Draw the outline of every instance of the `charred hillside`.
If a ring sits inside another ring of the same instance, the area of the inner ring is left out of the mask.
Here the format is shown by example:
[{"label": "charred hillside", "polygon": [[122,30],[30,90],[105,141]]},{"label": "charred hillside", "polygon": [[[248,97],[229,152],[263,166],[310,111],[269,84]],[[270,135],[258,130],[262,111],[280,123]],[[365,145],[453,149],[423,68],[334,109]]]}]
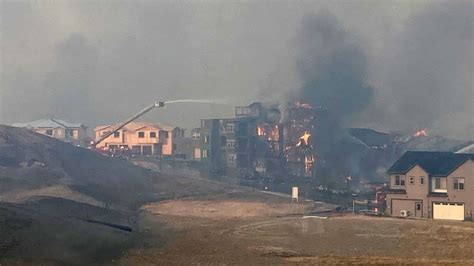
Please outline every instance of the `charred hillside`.
[{"label": "charred hillside", "polygon": [[121,205],[125,207],[133,207],[142,202],[152,200],[152,173],[144,168],[135,166],[127,162],[110,159],[83,148],[78,147],[23,129],[0,125],[0,179],[2,183],[1,192],[17,189],[34,189],[60,185],[91,197],[107,204]]}]

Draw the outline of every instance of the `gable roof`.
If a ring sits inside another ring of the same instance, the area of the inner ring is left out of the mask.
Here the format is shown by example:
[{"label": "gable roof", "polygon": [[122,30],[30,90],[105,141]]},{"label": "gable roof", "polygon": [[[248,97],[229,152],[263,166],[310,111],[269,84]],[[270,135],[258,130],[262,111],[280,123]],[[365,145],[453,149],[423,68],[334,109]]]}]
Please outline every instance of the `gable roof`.
[{"label": "gable roof", "polygon": [[84,125],[80,123],[73,123],[69,122],[59,119],[40,119],[38,120],[26,123],[16,123],[12,124],[13,127],[34,128],[76,128],[83,127]]},{"label": "gable roof", "polygon": [[437,152],[415,151],[407,151],[401,158],[396,161],[388,171],[389,174],[404,174],[406,173],[415,166],[418,165],[422,168],[431,176],[447,176],[467,160],[474,160],[474,154],[469,154],[446,152]]}]

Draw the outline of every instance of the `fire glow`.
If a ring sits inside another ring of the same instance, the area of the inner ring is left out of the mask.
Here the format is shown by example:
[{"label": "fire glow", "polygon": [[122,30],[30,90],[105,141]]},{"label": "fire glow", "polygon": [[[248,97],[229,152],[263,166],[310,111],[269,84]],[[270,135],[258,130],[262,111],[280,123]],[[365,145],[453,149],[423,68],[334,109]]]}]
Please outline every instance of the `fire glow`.
[{"label": "fire glow", "polygon": [[415,137],[427,137],[428,135],[426,130],[424,129],[419,131],[418,131],[412,136]]},{"label": "fire glow", "polygon": [[296,146],[298,147],[302,145],[302,144],[307,145],[309,144],[309,139],[311,136],[311,134],[309,132],[305,131],[305,132],[299,139],[299,141]]}]

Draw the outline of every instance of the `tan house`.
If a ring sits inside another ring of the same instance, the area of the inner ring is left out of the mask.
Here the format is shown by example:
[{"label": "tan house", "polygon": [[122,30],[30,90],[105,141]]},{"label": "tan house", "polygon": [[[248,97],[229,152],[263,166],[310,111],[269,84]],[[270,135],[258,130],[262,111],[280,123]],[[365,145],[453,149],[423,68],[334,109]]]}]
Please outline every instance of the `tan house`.
[{"label": "tan house", "polygon": [[[177,147],[175,142],[182,136],[184,137],[184,129],[182,134],[181,131],[183,129],[162,124],[143,122],[132,122],[116,132],[98,144],[96,148],[107,149],[119,149],[123,147],[130,149],[132,154],[149,156],[154,155],[173,155]],[[103,135],[116,129],[119,125],[104,125],[95,127],[95,140],[99,139]]]},{"label": "tan house", "polygon": [[386,213],[392,216],[427,218],[453,220],[473,220],[474,212],[474,154],[463,154],[447,152],[407,152],[388,170],[389,178],[389,188],[386,193]]},{"label": "tan house", "polygon": [[27,123],[18,123],[12,124],[13,127],[17,127],[26,128],[34,131],[38,133],[46,135],[60,140],[74,144],[74,145],[85,146],[87,145],[87,127],[80,123],[73,123],[67,122],[63,120],[57,119],[42,119],[34,121]]}]

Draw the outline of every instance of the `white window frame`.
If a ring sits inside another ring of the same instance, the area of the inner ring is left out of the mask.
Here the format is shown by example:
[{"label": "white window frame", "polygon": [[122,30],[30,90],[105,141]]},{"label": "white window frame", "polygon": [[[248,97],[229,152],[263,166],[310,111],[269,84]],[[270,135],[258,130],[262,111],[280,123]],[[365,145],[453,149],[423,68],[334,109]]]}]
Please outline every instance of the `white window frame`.
[{"label": "white window frame", "polygon": [[226,128],[226,132],[229,133],[234,133],[235,131],[235,123],[227,123]]},{"label": "white window frame", "polygon": [[201,149],[201,158],[208,158],[208,150],[206,149]]},{"label": "white window frame", "polygon": [[461,177],[457,177],[453,178],[453,189],[456,190],[464,190],[465,188],[465,179]]},{"label": "white window frame", "polygon": [[[446,193],[447,191],[447,178],[443,177],[433,177],[432,180],[432,192],[442,193]],[[438,183],[438,179],[439,181],[439,187],[437,187]]]},{"label": "white window frame", "polygon": [[235,149],[235,139],[227,139],[227,148],[230,149]]},{"label": "white window frame", "polygon": [[[404,187],[406,184],[405,180],[405,176],[401,175],[396,175],[395,178],[395,186],[400,186]],[[397,183],[397,176],[399,180],[398,181]]]}]

